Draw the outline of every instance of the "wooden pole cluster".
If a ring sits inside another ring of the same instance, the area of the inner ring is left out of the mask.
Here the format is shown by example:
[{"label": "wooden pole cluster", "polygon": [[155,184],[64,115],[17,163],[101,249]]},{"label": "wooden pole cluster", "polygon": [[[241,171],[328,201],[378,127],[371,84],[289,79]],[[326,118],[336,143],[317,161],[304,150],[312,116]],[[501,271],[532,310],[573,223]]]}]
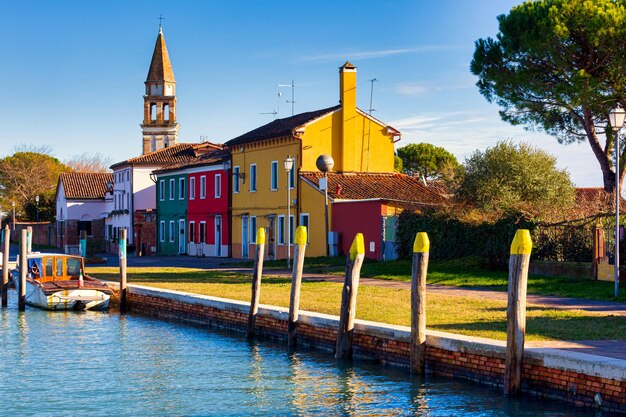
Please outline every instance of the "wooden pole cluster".
[{"label": "wooden pole cluster", "polygon": [[411,286],[411,332],[410,355],[410,368],[412,373],[420,374],[424,373],[426,339],[426,281],[429,257],[430,242],[427,233],[421,232],[416,235],[413,247],[412,277]]},{"label": "wooden pole cluster", "polygon": [[79,248],[80,252],[80,256],[85,257],[87,256],[87,233],[85,230],[81,230],[80,233],[80,239],[79,243],[80,247]]},{"label": "wooden pole cluster", "polygon": [[127,232],[125,228],[119,228],[119,257],[120,279],[120,312],[125,313],[127,309],[127,241]]},{"label": "wooden pole cluster", "polygon": [[521,382],[521,374],[524,346],[526,319],[526,307],[527,285],[530,255],[532,248],[532,242],[529,230],[518,229],[513,240],[510,251],[507,313],[507,347],[504,380],[504,393],[508,395],[516,395],[520,392]]},{"label": "wooden pole cluster", "polygon": [[2,272],[2,279],[0,292],[1,292],[2,303],[2,307],[7,307],[8,301],[8,277],[9,271],[8,266],[10,247],[10,229],[8,225],[6,225],[3,234],[3,249]]},{"label": "wooden pole cluster", "polygon": [[252,289],[250,309],[248,321],[247,336],[249,338],[253,338],[254,334],[254,329],[256,317],[258,313],[258,307],[260,296],[260,289],[264,258],[265,240],[266,242],[265,228],[260,227],[257,229],[256,240],[256,252],[252,282]]},{"label": "wooden pole cluster", "polygon": [[21,230],[20,249],[19,261],[20,275],[19,289],[18,302],[18,311],[25,311],[26,289],[26,278],[28,270],[27,261],[27,250],[28,232],[25,228]]},{"label": "wooden pole cluster", "polygon": [[306,226],[298,226],[296,230],[295,237],[294,255],[292,269],[292,279],[290,299],[289,317],[288,326],[288,344],[289,348],[295,348],[297,341],[297,329],[299,313],[300,295],[302,275],[307,241],[308,237]]},{"label": "wooden pole cluster", "polygon": [[335,358],[347,359],[352,357],[352,345],[354,324],[356,313],[356,304],[361,267],[364,259],[364,255],[365,251],[363,233],[357,233],[352,243],[346,265],[344,284],[342,292],[342,298],[335,354]]}]

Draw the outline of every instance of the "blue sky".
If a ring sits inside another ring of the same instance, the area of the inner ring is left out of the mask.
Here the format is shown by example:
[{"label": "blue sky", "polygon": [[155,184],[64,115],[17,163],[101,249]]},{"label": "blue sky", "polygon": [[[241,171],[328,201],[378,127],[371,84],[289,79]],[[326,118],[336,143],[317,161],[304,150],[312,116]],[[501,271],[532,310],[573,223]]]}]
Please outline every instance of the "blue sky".
[{"label": "blue sky", "polygon": [[277,95],[281,91],[280,116],[291,116],[290,89],[275,87],[295,80],[295,113],[333,106],[338,103],[338,69],[347,59],[358,67],[358,106],[369,109],[371,79],[375,78],[373,98],[374,115],[404,132],[400,146],[416,142],[429,142],[452,151],[461,162],[476,149],[482,150],[504,139],[529,142],[557,155],[559,166],[567,169],[577,186],[601,186],[601,173],[587,143],[565,146],[547,135],[511,126],[499,120],[497,109],[479,94],[469,67],[476,39],[497,34],[497,16],[520,2],[511,0],[367,1],[152,1],[28,1],[0,0],[0,49],[3,55],[0,67],[4,101],[0,111],[0,157],[9,154],[20,144],[49,146],[62,161],[85,152],[100,153],[116,162],[140,154],[144,84],[158,29],[158,16],[162,13],[164,31],[177,82],[179,141],[194,142],[204,137],[219,144],[272,120],[274,116],[262,113],[278,110]]}]

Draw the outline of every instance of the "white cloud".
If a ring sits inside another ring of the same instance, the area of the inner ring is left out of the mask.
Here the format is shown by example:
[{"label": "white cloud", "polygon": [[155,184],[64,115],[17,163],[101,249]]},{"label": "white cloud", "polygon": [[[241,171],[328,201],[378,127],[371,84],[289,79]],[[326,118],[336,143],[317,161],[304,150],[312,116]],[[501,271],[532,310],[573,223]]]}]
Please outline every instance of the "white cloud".
[{"label": "white cloud", "polygon": [[372,51],[360,51],[346,52],[318,55],[314,55],[301,57],[301,61],[310,62],[315,62],[334,61],[346,59],[351,60],[361,60],[381,58],[398,55],[413,53],[421,53],[454,49],[459,49],[458,47],[439,45],[429,45],[411,48],[402,48],[382,50]]},{"label": "white cloud", "polygon": [[471,83],[466,84],[444,85],[434,85],[416,82],[409,82],[407,83],[400,83],[393,86],[392,90],[398,94],[409,96],[423,96],[443,91],[459,90],[474,87]]}]

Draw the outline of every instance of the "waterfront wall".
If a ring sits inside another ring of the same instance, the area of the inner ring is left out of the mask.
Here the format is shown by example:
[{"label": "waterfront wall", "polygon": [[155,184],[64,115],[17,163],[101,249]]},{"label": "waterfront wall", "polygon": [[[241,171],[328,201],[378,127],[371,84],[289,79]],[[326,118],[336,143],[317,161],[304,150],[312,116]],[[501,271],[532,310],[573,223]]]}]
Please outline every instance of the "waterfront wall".
[{"label": "waterfront wall", "polygon": [[[547,348],[526,348],[523,362],[522,391],[545,398],[556,398],[581,406],[594,407],[601,398],[601,410],[626,413],[626,360],[622,360]],[[427,330],[426,365],[427,372],[501,387],[503,383],[506,347],[506,342]],[[189,323],[241,330],[246,328],[250,303],[134,285],[129,285],[128,290],[128,299],[130,311],[166,319],[182,320]],[[357,320],[354,332],[354,355],[409,368],[410,328],[379,323]],[[297,340],[304,345],[310,345],[332,351],[335,343],[339,317],[317,313],[300,311]],[[288,308],[260,305],[256,324],[258,334],[275,338],[287,338]]]}]

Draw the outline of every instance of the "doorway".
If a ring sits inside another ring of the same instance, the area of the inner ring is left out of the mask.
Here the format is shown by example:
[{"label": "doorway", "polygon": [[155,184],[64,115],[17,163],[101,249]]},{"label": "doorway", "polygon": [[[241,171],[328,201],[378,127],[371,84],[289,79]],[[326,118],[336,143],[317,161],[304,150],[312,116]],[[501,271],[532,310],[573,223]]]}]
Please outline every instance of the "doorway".
[{"label": "doorway", "polygon": [[267,255],[269,260],[273,260],[276,259],[276,250],[275,231],[276,215],[269,215],[268,218],[267,243],[268,249],[268,253]]},{"label": "doorway", "polygon": [[242,257],[243,259],[247,259],[249,255],[249,244],[248,221],[248,216],[242,216]]},{"label": "doorway", "polygon": [[183,219],[179,219],[179,248],[178,250],[179,254],[185,254],[186,252],[186,235],[185,220]]},{"label": "doorway", "polygon": [[221,247],[222,241],[222,216],[220,215],[216,215],[215,218],[215,231],[214,235],[215,239],[215,256],[222,256],[222,251]]}]

